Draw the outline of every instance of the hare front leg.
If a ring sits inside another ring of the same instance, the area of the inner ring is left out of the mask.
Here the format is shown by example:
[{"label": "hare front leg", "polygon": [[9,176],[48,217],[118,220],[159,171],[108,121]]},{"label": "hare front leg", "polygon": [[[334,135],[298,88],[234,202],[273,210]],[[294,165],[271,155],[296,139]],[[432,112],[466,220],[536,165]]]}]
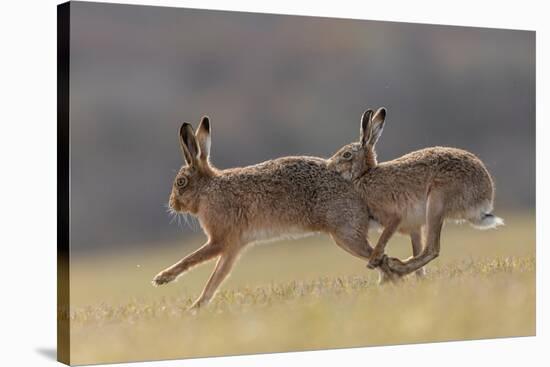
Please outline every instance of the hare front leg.
[{"label": "hare front leg", "polygon": [[371,269],[378,267],[381,263],[383,259],[384,253],[385,248],[388,241],[391,238],[398,228],[401,221],[402,220],[398,217],[393,218],[388,225],[386,225],[369,259],[367,266]]},{"label": "hare front leg", "polygon": [[209,241],[201,247],[175,264],[162,271],[154,277],[153,282],[152,280],[153,285],[158,286],[166,284],[176,279],[181,274],[185,272],[194,266],[214,258],[220,254],[222,249],[220,244]]},{"label": "hare front leg", "polygon": [[210,301],[221,284],[227,277],[231,270],[238,256],[239,249],[234,248],[232,252],[226,252],[222,253],[216,264],[215,268],[201,294],[191,307],[191,309],[197,309],[205,305]]},{"label": "hare front leg", "polygon": [[436,193],[431,193],[428,199],[427,208],[427,231],[426,246],[420,255],[403,262],[401,260],[394,258],[387,258],[387,264],[391,270],[401,275],[402,276],[418,270],[437,257],[440,251],[440,237],[444,219],[444,199],[442,194]]},{"label": "hare front leg", "polygon": [[[420,228],[411,232],[410,235],[412,247],[413,257],[418,257],[421,253],[423,249],[422,238],[421,230]],[[415,271],[415,273],[418,278],[422,278],[425,274],[425,268],[423,267],[419,269]]]}]

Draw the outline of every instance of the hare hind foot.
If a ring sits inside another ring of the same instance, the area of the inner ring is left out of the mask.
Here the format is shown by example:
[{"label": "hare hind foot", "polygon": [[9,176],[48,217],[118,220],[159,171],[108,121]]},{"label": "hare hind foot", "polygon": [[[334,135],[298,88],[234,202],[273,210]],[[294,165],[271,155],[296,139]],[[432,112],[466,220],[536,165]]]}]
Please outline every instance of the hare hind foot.
[{"label": "hare hind foot", "polygon": [[377,251],[376,248],[375,248],[370,257],[368,261],[367,266],[369,269],[374,269],[378,267],[382,264],[384,260],[387,256],[382,252]]},{"label": "hare hind foot", "polygon": [[391,272],[397,274],[402,277],[415,271],[415,275],[420,279],[425,276],[425,271],[424,266],[434,258],[437,256],[431,255],[427,255],[409,259],[410,260],[403,261],[397,258],[392,257],[388,257],[386,263]]},{"label": "hare hind foot", "polygon": [[388,257],[385,259],[385,263],[391,272],[399,275],[402,276],[406,275],[410,271],[406,263],[401,260],[397,258],[392,257]]},{"label": "hare hind foot", "polygon": [[388,283],[396,283],[402,279],[401,275],[393,270],[388,266],[388,262],[389,258],[387,255],[384,255],[378,267],[379,271],[379,286]]}]

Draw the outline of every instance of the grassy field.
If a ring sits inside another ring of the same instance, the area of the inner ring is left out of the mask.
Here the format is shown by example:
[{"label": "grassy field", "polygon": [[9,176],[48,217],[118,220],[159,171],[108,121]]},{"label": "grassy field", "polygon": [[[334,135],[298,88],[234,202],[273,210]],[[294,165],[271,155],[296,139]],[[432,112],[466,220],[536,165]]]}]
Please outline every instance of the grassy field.
[{"label": "grassy field", "polygon": [[[505,227],[495,231],[476,231],[468,226],[448,225],[444,228],[441,256],[428,265],[426,279],[418,280],[412,275],[398,285],[377,286],[377,272],[366,269],[365,264],[336,247],[327,236],[319,236],[254,246],[245,253],[209,307],[195,314],[186,310],[205,283],[214,263],[197,267],[174,283],[156,289],[149,283],[155,274],[200,245],[204,238],[200,236],[185,245],[152,244],[151,248],[132,255],[104,257],[72,262],[71,271],[71,363],[81,364],[317,349],[531,335],[535,334],[535,218],[528,215],[507,215]],[[411,250],[407,237],[396,236],[387,247],[388,254],[404,258],[410,256]]]}]

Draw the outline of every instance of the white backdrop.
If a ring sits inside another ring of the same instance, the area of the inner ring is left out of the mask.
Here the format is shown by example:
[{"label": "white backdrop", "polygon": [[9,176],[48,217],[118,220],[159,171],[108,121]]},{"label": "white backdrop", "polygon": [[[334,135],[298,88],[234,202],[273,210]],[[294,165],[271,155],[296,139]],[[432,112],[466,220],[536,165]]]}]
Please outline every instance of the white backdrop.
[{"label": "white backdrop", "polygon": [[[56,1],[48,0],[4,1],[0,6],[1,68],[0,139],[1,165],[0,194],[0,241],[1,251],[0,266],[4,289],[0,294],[0,364],[8,366],[32,366],[55,365],[56,331],[56,42]],[[451,2],[392,0],[373,2],[357,2],[345,0],[334,2],[283,0],[260,2],[248,0],[216,1],[212,0],[190,1],[115,1],[126,3],[351,18],[537,30],[537,270],[537,337],[338,350],[142,363],[141,366],[297,366],[306,365],[329,366],[335,365],[362,366],[380,363],[391,366],[401,363],[428,366],[498,365],[502,366],[543,365],[549,363],[550,327],[544,310],[548,310],[548,271],[542,266],[550,260],[543,244],[550,241],[544,208],[549,208],[549,195],[539,188],[550,185],[547,162],[544,170],[544,159],[550,151],[548,122],[550,46],[550,34],[544,1],[524,0],[520,2],[456,0]]]}]

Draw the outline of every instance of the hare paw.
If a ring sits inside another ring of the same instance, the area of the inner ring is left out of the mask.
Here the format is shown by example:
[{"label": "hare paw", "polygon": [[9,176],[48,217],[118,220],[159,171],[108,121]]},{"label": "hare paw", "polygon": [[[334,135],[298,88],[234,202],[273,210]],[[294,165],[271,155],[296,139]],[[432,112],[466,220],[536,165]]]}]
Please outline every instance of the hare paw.
[{"label": "hare paw", "polygon": [[367,267],[370,269],[374,269],[378,267],[383,261],[385,256],[386,256],[383,252],[381,253],[374,251],[371,255],[367,264]]},{"label": "hare paw", "polygon": [[399,273],[395,272],[388,266],[388,262],[390,258],[386,255],[384,255],[381,263],[379,266],[380,276],[379,280],[379,284],[383,285],[382,284],[390,282],[391,283],[395,283],[400,280],[401,280],[401,276]]},{"label": "hare paw", "polygon": [[187,309],[193,313],[195,313],[205,306],[206,306],[208,302],[205,301],[200,299],[198,299]]},{"label": "hare paw", "polygon": [[388,257],[386,261],[386,263],[389,268],[392,272],[397,274],[399,275],[403,275],[406,273],[406,269],[404,267],[405,265],[400,259],[392,257]]},{"label": "hare paw", "polygon": [[152,283],[154,286],[158,286],[166,284],[173,281],[177,276],[171,272],[165,270],[156,275],[153,280]]}]

